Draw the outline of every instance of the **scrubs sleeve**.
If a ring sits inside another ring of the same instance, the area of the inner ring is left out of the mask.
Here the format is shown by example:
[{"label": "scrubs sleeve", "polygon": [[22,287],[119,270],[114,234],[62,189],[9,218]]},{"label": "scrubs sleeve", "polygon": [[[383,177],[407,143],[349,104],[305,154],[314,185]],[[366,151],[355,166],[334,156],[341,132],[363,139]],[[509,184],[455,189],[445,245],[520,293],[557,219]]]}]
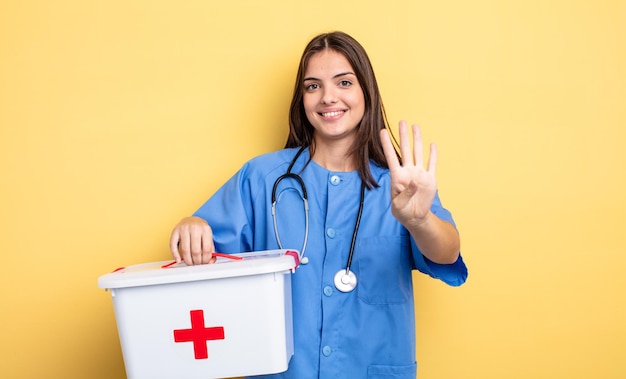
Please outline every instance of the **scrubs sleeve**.
[{"label": "scrubs sleeve", "polygon": [[[438,279],[451,286],[461,286],[466,280],[469,273],[460,253],[456,262],[449,264],[440,264],[433,262],[422,254],[411,236],[411,242],[415,266],[417,270],[434,278]],[[450,212],[443,207],[437,193],[430,210],[438,217],[443,220],[451,223],[456,229],[456,225]]]},{"label": "scrubs sleeve", "polygon": [[196,216],[205,219],[212,229],[214,242],[216,251],[228,254],[251,251],[253,246],[252,219],[252,206],[251,196],[246,178],[247,164],[232,177],[193,214]]}]

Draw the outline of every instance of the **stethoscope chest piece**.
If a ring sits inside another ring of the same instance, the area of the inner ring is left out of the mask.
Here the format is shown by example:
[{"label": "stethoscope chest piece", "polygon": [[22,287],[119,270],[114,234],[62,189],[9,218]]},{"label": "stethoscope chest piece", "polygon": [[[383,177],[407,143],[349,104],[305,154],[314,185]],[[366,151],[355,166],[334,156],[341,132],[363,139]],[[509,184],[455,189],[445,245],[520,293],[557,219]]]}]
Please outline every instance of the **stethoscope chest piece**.
[{"label": "stethoscope chest piece", "polygon": [[344,292],[350,292],[354,290],[357,284],[357,279],[355,275],[351,270],[341,269],[335,274],[334,278],[334,282],[335,286],[339,291]]}]

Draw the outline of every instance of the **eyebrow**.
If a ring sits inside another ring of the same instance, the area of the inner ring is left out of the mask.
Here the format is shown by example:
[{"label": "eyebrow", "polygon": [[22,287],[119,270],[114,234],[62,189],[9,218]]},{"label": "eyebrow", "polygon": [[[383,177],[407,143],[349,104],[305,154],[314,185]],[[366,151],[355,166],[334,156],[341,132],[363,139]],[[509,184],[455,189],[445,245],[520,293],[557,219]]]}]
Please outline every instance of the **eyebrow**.
[{"label": "eyebrow", "polygon": [[[357,76],[352,72],[343,72],[333,76],[333,79],[348,75]],[[302,80],[304,81],[308,81],[313,80],[313,81],[317,80],[321,80],[320,79],[313,77],[307,77]]]}]

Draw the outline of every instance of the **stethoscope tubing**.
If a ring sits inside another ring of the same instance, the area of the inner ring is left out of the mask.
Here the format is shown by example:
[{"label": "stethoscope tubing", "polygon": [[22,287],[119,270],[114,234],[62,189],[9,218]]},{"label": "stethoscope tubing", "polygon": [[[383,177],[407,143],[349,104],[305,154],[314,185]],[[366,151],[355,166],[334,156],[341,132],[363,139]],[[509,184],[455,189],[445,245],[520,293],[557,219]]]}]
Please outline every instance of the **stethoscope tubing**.
[{"label": "stethoscope tubing", "polygon": [[300,260],[302,264],[306,264],[309,260],[305,258],[305,252],[308,241],[309,227],[309,211],[308,198],[305,185],[300,176],[292,173],[287,173],[280,176],[275,182],[272,192],[272,203],[271,210],[275,234],[279,248],[283,250],[283,246],[279,236],[276,213],[276,191],[278,184],[281,181],[286,178],[291,178],[296,179],[299,183],[303,192],[302,196],[305,216],[305,232],[303,240],[303,244],[300,253]]},{"label": "stethoscope tubing", "polygon": [[280,249],[283,249],[278,230],[276,211],[276,205],[277,201],[276,197],[277,187],[281,181],[287,178],[295,179],[301,188],[302,192],[302,196],[305,214],[305,234],[303,240],[303,244],[300,253],[300,260],[302,264],[306,264],[308,260],[305,256],[305,252],[308,241],[309,227],[309,215],[308,196],[305,184],[301,177],[291,171],[298,158],[306,147],[302,146],[298,151],[288,166],[287,172],[276,179],[273,186],[271,196],[271,203],[272,201],[271,210],[275,235]]},{"label": "stethoscope tubing", "polygon": [[[277,201],[276,197],[277,187],[282,180],[289,178],[296,180],[301,188],[305,214],[305,233],[303,241],[303,245],[300,254],[300,259],[303,264],[307,264],[308,260],[305,256],[305,252],[308,240],[309,228],[309,215],[308,196],[305,183],[299,175],[291,172],[294,165],[298,158],[307,146],[302,146],[291,161],[286,173],[278,177],[274,183],[271,195],[271,210],[275,234],[278,245],[282,250],[283,246],[279,234],[278,229],[276,211],[276,205]],[[355,249],[358,231],[364,207],[365,185],[361,182],[359,207],[352,237],[349,253],[345,269],[342,269],[337,272],[334,278],[335,287],[342,292],[349,292],[355,289],[357,282],[355,274],[350,271]]]},{"label": "stethoscope tubing", "polygon": [[359,208],[353,234],[347,262],[345,272],[346,270],[346,274],[349,274],[356,242],[358,231],[363,210],[364,206],[364,195],[365,187],[362,183],[361,187]]}]

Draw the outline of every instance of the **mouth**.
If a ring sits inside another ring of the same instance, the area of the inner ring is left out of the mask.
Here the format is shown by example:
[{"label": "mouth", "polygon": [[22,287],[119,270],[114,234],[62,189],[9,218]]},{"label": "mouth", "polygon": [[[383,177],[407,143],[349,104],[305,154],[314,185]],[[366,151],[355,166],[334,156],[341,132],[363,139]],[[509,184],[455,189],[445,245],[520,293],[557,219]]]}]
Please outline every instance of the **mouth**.
[{"label": "mouth", "polygon": [[330,118],[339,116],[345,113],[347,111],[343,110],[340,110],[336,111],[322,112],[318,113],[318,114],[325,118]]}]

